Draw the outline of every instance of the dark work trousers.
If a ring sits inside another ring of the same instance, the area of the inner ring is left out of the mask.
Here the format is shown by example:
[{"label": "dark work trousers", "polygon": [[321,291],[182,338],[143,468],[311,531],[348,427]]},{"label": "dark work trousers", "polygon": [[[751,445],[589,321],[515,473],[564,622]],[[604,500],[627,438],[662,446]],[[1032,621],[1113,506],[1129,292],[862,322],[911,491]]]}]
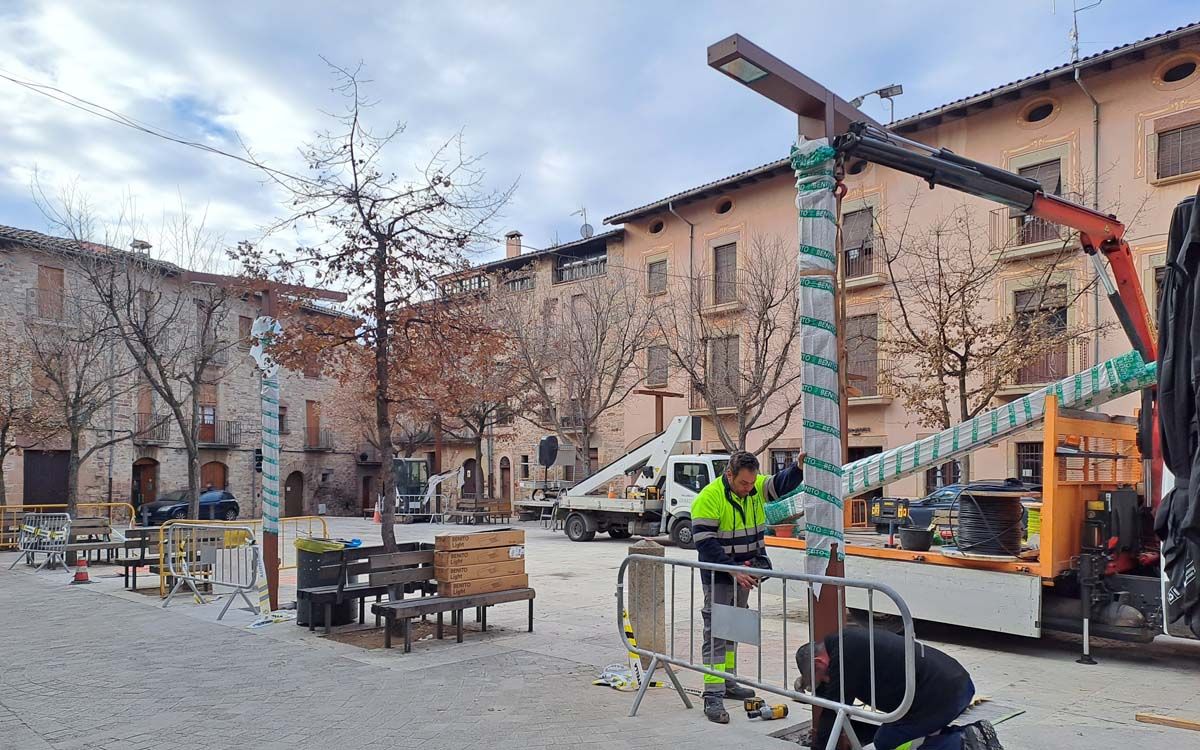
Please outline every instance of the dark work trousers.
[{"label": "dark work trousers", "polygon": [[899,748],[906,750],[961,750],[963,744],[961,729],[949,726],[970,704],[975,692],[974,684],[969,680],[955,701],[917,715],[911,711],[896,721],[880,726],[874,737],[874,747],[878,750],[891,750]]},{"label": "dark work trousers", "polygon": [[[711,627],[712,607],[714,603],[745,608],[748,607],[750,589],[737,586],[730,576],[714,572],[712,583],[702,583],[704,602],[702,611],[703,629],[702,659],[704,666],[736,675],[736,642],[713,637]],[[704,678],[704,692],[724,695],[726,686],[725,680],[705,673]]]}]

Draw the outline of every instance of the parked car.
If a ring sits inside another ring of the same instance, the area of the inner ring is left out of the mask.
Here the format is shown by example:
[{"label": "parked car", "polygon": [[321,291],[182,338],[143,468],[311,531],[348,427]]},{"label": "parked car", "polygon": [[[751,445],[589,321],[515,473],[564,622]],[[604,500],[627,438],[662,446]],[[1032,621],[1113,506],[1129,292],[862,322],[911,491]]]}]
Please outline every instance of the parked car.
[{"label": "parked car", "polygon": [[[145,525],[159,525],[169,520],[187,518],[189,510],[188,503],[188,490],[180,489],[165,493],[156,501],[144,504],[138,510],[138,514]],[[200,518],[206,520],[219,520],[232,521],[238,518],[240,510],[235,497],[232,493],[224,490],[209,490],[201,493],[199,513]]]},{"label": "parked car", "polygon": [[[958,506],[960,494],[967,485],[963,484],[951,484],[936,490],[925,497],[917,500],[909,500],[906,525],[921,528],[927,528],[931,526],[938,511],[948,511]],[[1028,483],[1013,479],[1007,480],[983,480],[970,483],[975,486],[982,485],[1003,486],[1007,489],[1019,490],[1027,493],[1029,497],[1023,497],[1022,501],[1039,499],[1042,488],[1040,484]]]}]

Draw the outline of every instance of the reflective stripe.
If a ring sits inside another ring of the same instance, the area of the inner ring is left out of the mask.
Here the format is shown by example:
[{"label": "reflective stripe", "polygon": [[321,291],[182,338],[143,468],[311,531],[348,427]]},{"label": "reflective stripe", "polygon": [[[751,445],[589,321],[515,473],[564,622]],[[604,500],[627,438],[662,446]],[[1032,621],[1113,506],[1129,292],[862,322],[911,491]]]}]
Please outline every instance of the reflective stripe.
[{"label": "reflective stripe", "polygon": [[[703,682],[706,684],[724,684],[725,682],[724,678],[705,673],[703,675]],[[723,671],[726,665],[722,664],[704,664],[706,668],[718,671]]]},{"label": "reflective stripe", "polygon": [[718,531],[719,525],[715,519],[700,519],[692,518],[692,525],[693,529],[697,529],[710,530],[714,532]]},{"label": "reflective stripe", "polygon": [[733,554],[736,555],[740,554],[753,553],[765,548],[765,543],[755,543],[753,544],[735,545],[733,548]]},{"label": "reflective stripe", "polygon": [[693,527],[693,542],[698,543],[716,537],[716,533],[709,531],[698,532]]}]

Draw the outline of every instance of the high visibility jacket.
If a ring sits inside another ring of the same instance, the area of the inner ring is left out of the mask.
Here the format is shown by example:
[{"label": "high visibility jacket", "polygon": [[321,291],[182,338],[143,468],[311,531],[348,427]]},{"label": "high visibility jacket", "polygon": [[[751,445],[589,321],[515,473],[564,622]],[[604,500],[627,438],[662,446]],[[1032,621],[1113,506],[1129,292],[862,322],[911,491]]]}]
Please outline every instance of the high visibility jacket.
[{"label": "high visibility jacket", "polygon": [[[771,477],[762,474],[757,477],[754,490],[747,498],[734,495],[723,474],[700,491],[694,500],[691,508],[693,539],[698,550],[700,561],[731,565],[740,565],[766,556],[765,537],[766,528],[765,499]],[[702,571],[702,580],[708,582],[711,577],[708,571]]]}]

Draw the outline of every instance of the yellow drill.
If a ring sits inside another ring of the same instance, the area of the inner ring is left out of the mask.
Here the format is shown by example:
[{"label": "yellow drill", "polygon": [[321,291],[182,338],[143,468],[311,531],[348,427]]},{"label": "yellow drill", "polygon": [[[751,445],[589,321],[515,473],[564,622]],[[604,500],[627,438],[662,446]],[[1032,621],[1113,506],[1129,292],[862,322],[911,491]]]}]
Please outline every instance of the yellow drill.
[{"label": "yellow drill", "polygon": [[757,718],[766,721],[780,719],[787,717],[788,713],[788,706],[783,704],[772,706],[763,706],[753,710],[747,711],[747,717],[753,719]]}]

